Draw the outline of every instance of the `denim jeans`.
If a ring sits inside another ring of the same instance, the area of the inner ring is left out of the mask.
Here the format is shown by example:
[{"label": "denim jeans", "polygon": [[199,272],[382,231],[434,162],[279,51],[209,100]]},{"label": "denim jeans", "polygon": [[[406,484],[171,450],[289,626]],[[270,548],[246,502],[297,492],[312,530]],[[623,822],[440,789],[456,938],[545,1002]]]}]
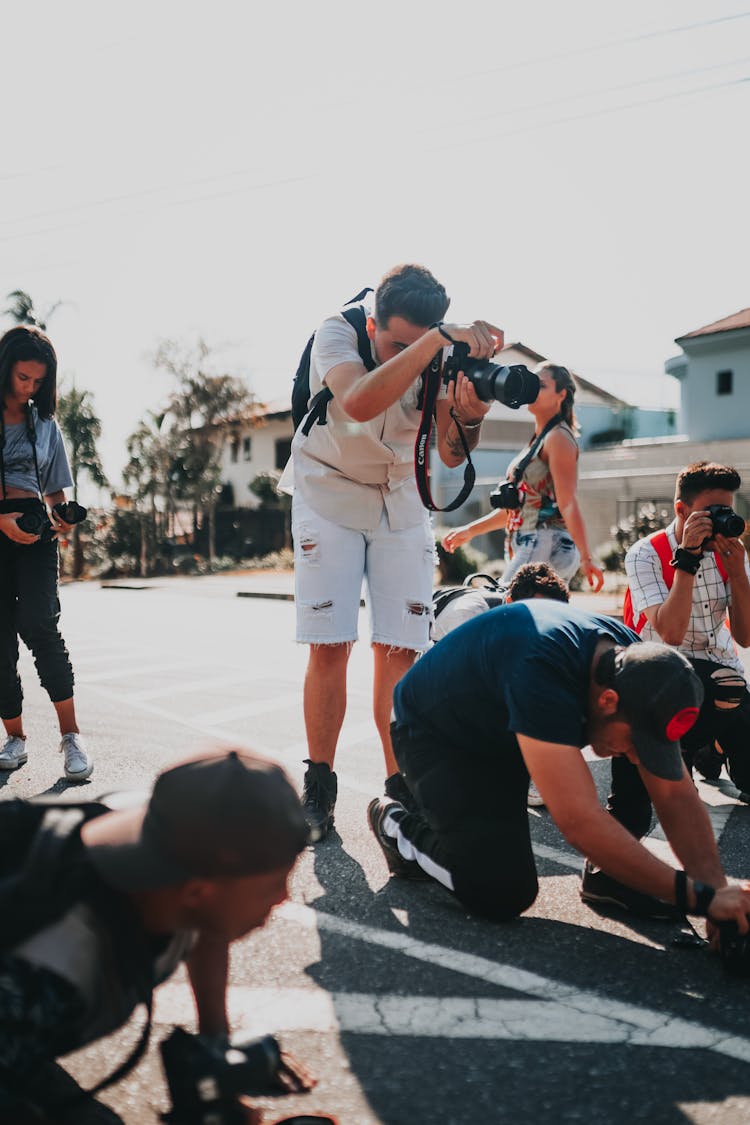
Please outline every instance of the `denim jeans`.
[{"label": "denim jeans", "polygon": [[569,533],[563,528],[542,527],[526,532],[521,529],[512,535],[513,558],[509,561],[503,574],[503,584],[507,584],[521,566],[527,563],[547,562],[567,584],[578,570],[580,559],[579,551]]}]

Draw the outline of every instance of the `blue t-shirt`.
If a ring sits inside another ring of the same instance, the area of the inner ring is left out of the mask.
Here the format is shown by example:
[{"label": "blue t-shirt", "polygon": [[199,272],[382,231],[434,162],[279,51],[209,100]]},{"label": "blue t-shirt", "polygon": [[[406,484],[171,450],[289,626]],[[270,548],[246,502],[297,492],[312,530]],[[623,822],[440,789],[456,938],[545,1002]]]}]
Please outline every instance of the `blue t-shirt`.
[{"label": "blue t-shirt", "polygon": [[[72,478],[60,428],[54,418],[43,418],[35,417],[36,450],[42,494],[48,495],[72,486]],[[38,488],[32,445],[29,436],[26,421],[5,426],[5,446],[2,452],[4,465],[6,487],[13,487],[36,494]]]},{"label": "blue t-shirt", "polygon": [[489,610],[451,632],[417,661],[393,691],[396,721],[417,736],[435,735],[461,746],[484,751],[498,745],[508,731],[543,741],[579,747],[585,745],[590,666],[597,643],[607,637],[624,646],[639,641],[638,635],[608,616],[595,615],[552,600],[533,599]]}]

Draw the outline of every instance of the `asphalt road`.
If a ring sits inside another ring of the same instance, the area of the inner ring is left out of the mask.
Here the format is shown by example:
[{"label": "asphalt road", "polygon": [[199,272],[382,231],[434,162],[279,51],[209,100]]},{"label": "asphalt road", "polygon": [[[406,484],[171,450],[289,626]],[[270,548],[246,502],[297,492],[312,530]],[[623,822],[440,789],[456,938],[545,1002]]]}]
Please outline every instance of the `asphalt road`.
[{"label": "asphalt road", "polygon": [[[306,1097],[258,1100],[270,1120],[297,1112],[334,1112],[342,1125],[475,1125],[479,1123],[640,1122],[738,1125],[750,1121],[750,982],[724,977],[717,957],[673,944],[678,930],[671,924],[603,916],[582,905],[577,892],[580,861],[543,810],[530,813],[542,891],[522,921],[499,927],[470,918],[437,886],[392,881],[364,820],[367,801],[382,790],[383,770],[370,711],[370,652],[360,643],[352,654],[349,709],[337,759],[340,795],[335,833],[301,858],[294,875],[291,899],[263,929],[234,947],[230,1009],[240,1038],[273,1032],[319,1076],[319,1085]],[[142,589],[102,589],[93,583],[63,588],[63,630],[75,662],[80,722],[97,764],[90,782],[73,790],[92,796],[114,789],[147,787],[159,769],[205,742],[220,740],[248,745],[279,759],[300,782],[305,748],[300,695],[307,652],[293,643],[294,609],[288,601],[237,598],[248,584],[236,578],[176,579]],[[184,974],[159,989],[154,1040],[143,1064],[102,1098],[130,1125],[152,1125],[168,1104],[156,1045],[175,1023],[195,1026]],[[64,791],[53,713],[26,653],[23,662],[30,758],[24,769],[0,780],[2,797]],[[736,801],[729,783],[701,789],[715,823],[730,876],[750,874],[750,808]],[[143,1015],[139,1012],[122,1033],[64,1060],[71,1073],[86,1086],[111,1070],[137,1038]],[[603,794],[609,767],[597,761],[591,767]],[[652,846],[665,849],[656,831]]]}]

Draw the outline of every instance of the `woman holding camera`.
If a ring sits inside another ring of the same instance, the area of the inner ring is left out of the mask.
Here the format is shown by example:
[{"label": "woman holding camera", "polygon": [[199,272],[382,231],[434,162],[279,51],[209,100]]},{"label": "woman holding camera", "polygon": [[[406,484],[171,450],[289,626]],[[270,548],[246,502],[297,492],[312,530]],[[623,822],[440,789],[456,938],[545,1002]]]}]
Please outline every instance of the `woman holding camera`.
[{"label": "woman holding camera", "polygon": [[595,592],[603,586],[603,573],[592,561],[577,495],[577,470],[578,450],[573,409],[575,385],[567,368],[544,361],[535,370],[540,382],[538,397],[527,408],[534,418],[535,432],[527,447],[509,465],[505,480],[496,491],[503,506],[468,524],[451,530],[442,540],[443,547],[450,553],[479,535],[506,528],[509,533],[510,560],[502,577],[505,585],[522,565],[531,562],[548,562],[565,582],[569,582],[580,566]]},{"label": "woman holding camera", "polygon": [[18,673],[19,637],[32,652],[40,679],[56,710],[60,729],[65,775],[69,781],[81,782],[90,776],[93,766],[80,737],[73,700],[73,672],[66,646],[58,628],[60,608],[58,597],[58,535],[68,533],[72,528],[53,507],[65,503],[64,489],[73,484],[60,430],[55,420],[57,357],[50,340],[35,327],[21,326],[6,332],[0,340],[0,555],[0,716],[7,736],[0,752],[0,770],[14,770],[26,762],[27,752],[22,713],[22,689]]}]

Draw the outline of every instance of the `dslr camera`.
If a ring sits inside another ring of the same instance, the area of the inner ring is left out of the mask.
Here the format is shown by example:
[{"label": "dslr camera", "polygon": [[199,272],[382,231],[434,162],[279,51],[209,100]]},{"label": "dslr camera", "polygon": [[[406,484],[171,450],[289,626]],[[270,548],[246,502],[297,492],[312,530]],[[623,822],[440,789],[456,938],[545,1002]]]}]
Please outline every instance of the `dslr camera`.
[{"label": "dslr camera", "polygon": [[[180,1028],[176,1028],[160,1045],[162,1060],[173,1107],[160,1119],[173,1125],[244,1125],[247,1119],[244,1107],[238,1101],[240,1094],[265,1094],[284,1091],[279,1079],[285,1067],[278,1041],[270,1035],[243,1045],[220,1048]],[[305,1114],[285,1119],[277,1125],[336,1125],[334,1118]]]},{"label": "dslr camera", "polygon": [[469,357],[469,346],[461,341],[452,346],[446,357],[443,369],[443,381],[446,385],[457,378],[458,373],[462,371],[471,382],[479,398],[485,402],[497,401],[513,409],[518,409],[521,405],[533,403],[538,395],[540,386],[539,377],[523,365],[501,366],[486,360]]},{"label": "dslr camera", "polygon": [[514,510],[522,507],[526,497],[519,490],[516,484],[512,481],[504,480],[491,492],[489,498],[491,507],[495,509],[503,509]]},{"label": "dslr camera", "polygon": [[[44,509],[40,508],[24,512],[16,521],[17,526],[28,534],[39,535],[41,542],[49,542],[54,536],[54,529]],[[87,517],[87,509],[73,501],[59,503],[53,506],[53,512],[64,522],[71,525],[82,522]]]},{"label": "dslr camera", "polygon": [[750,934],[740,934],[736,923],[732,921],[725,921],[718,924],[719,932],[719,951],[724,970],[730,975],[744,977],[750,977]]},{"label": "dslr camera", "polygon": [[714,504],[706,506],[712,521],[712,535],[720,534],[728,538],[739,538],[745,530],[745,521],[730,506]]}]

